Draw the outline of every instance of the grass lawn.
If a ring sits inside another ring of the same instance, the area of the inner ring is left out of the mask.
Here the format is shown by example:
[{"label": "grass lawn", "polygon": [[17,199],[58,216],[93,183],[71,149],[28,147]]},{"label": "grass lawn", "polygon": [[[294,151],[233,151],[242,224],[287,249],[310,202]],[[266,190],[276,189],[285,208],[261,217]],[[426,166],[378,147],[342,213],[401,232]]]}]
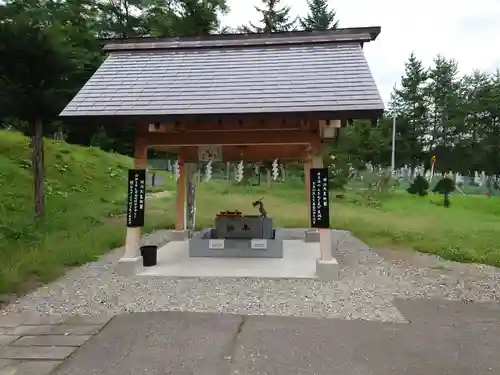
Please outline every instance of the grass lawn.
[{"label": "grass lawn", "polygon": [[446,209],[442,207],[442,197],[434,195],[422,198],[411,196],[403,192],[394,195],[383,201],[380,208],[375,208],[345,203],[334,203],[331,212],[333,219],[333,227],[347,229],[373,247],[386,247],[412,249],[427,253],[436,254],[446,259],[464,262],[471,262],[488,264],[500,267],[500,197],[490,198],[483,196],[455,196],[451,198],[452,204],[450,208]]}]

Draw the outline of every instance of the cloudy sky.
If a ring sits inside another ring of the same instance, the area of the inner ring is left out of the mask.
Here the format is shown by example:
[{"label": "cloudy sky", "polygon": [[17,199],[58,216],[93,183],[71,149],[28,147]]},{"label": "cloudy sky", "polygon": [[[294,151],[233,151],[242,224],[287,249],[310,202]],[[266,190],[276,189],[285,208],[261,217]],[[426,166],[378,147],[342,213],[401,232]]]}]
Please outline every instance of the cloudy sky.
[{"label": "cloudy sky", "polygon": [[[382,26],[382,31],[377,41],[365,44],[365,53],[384,100],[389,100],[393,85],[399,82],[404,69],[404,63],[412,51],[429,66],[438,53],[458,61],[461,73],[467,73],[475,69],[494,71],[500,67],[500,0],[421,0],[417,1],[387,0],[330,0],[330,4],[337,10],[337,15],[341,27]],[[237,26],[251,21],[255,22],[260,18],[253,5],[260,5],[260,0],[228,0],[231,11],[224,19],[224,25]],[[282,0],[282,3],[290,5],[294,14],[304,14],[307,10],[306,0]]]}]

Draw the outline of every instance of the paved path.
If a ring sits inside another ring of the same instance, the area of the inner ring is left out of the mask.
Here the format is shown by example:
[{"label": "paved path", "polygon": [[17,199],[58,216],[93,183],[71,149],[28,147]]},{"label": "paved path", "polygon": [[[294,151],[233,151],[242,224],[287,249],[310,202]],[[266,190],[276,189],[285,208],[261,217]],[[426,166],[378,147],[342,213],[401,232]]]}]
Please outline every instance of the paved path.
[{"label": "paved path", "polygon": [[98,333],[105,324],[110,320],[111,316],[71,316],[67,317],[55,316],[38,316],[31,313],[21,313],[16,315],[0,316],[0,375],[47,375],[94,335]]},{"label": "paved path", "polygon": [[[226,314],[175,312],[158,312],[123,314],[115,317],[95,336],[91,338],[64,363],[55,369],[53,375],[156,375],[160,374],[191,375],[255,375],[259,374],[280,375],[381,375],[397,374],[424,375],[438,374],[443,375],[491,375],[500,373],[500,324],[500,309],[494,304],[483,304],[430,300],[397,300],[396,304],[409,323],[388,323],[372,321],[286,317],[243,316]],[[7,372],[0,370],[0,374],[47,375],[42,367],[38,372]],[[54,347],[43,353],[67,353],[75,348],[58,349]],[[86,334],[94,331],[96,325],[83,325],[74,331],[84,329]],[[16,347],[3,348],[0,353],[15,353]],[[60,332],[65,330],[45,327],[37,333],[49,330]],[[50,367],[52,362],[45,360],[37,363]],[[77,337],[73,332],[63,338],[72,339]],[[32,356],[42,352],[24,351]],[[27,332],[19,327],[17,332]]]}]

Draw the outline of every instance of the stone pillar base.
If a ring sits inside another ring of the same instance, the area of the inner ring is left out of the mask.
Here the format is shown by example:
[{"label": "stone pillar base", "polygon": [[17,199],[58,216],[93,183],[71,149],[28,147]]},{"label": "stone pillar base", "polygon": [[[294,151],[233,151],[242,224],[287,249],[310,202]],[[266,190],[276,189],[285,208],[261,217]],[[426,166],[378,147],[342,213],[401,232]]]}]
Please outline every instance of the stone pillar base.
[{"label": "stone pillar base", "polygon": [[170,240],[173,241],[183,241],[187,239],[189,234],[188,231],[184,230],[173,230],[171,233]]},{"label": "stone pillar base", "polygon": [[332,260],[324,260],[318,259],[316,263],[316,274],[319,280],[326,281],[330,281],[337,280],[339,275],[339,266],[337,261],[334,257]]},{"label": "stone pillar base", "polygon": [[318,242],[319,244],[320,240],[320,231],[310,229],[305,231],[305,235],[304,240],[306,242],[313,242],[311,243]]},{"label": "stone pillar base", "polygon": [[118,262],[116,266],[117,275],[126,277],[130,276],[134,276],[141,271],[143,267],[142,264],[142,258],[141,256],[133,258],[127,257],[122,257]]}]

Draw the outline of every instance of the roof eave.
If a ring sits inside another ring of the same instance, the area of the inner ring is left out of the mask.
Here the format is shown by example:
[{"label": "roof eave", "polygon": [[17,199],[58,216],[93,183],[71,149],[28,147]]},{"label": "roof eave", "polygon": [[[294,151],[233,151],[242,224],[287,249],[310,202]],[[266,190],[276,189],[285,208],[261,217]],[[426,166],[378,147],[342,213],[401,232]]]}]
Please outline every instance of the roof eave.
[{"label": "roof eave", "polygon": [[59,116],[60,119],[68,123],[81,124],[97,123],[101,124],[118,125],[164,123],[182,122],[185,121],[205,122],[217,119],[239,119],[247,117],[267,118],[286,117],[292,116],[310,119],[333,119],[350,120],[365,119],[374,120],[379,118],[383,115],[384,109],[381,108],[377,109],[369,109],[332,111],[286,112],[271,112],[267,113],[263,112],[255,113],[224,113],[177,115],[160,114],[136,115],[78,115],[66,114],[64,110]]}]

